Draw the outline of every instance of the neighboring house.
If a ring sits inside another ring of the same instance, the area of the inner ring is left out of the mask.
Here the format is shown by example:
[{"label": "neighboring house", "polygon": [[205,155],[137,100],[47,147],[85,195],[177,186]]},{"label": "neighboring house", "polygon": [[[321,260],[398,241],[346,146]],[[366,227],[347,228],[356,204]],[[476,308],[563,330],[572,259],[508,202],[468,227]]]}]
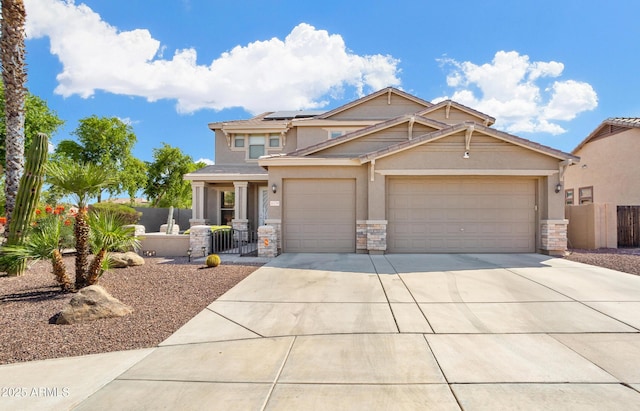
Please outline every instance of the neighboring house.
[{"label": "neighboring house", "polygon": [[[581,157],[580,165],[575,165],[567,169],[564,177],[565,203],[569,205],[595,204],[612,206],[613,219],[618,215],[616,228],[615,221],[607,230],[603,226],[608,218],[598,218],[593,229],[581,236],[591,236],[590,232],[611,231],[609,237],[618,235],[617,241],[609,241],[607,246],[640,246],[640,188],[640,122],[640,118],[609,118],[603,122],[573,150],[572,154]],[[596,241],[594,248],[605,241]]]},{"label": "neighboring house", "polygon": [[569,164],[578,161],[578,157],[493,129],[494,118],[449,100],[433,104],[394,88],[387,88],[325,113],[300,111],[265,113],[251,119],[208,124],[215,135],[216,164],[187,175],[193,186],[193,224],[230,224],[241,230],[254,230],[263,223],[275,227],[279,251],[286,252],[404,253],[447,252],[527,252],[562,253],[566,248],[566,224],[560,176]]}]

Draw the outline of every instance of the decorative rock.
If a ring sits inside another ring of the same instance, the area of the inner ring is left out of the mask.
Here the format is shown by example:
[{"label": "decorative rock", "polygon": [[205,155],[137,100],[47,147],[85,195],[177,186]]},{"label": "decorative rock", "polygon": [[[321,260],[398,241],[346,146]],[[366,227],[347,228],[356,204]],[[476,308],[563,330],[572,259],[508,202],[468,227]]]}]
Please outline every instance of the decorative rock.
[{"label": "decorative rock", "polygon": [[56,320],[56,324],[71,324],[91,321],[103,318],[121,317],[133,312],[132,308],[122,303],[107,292],[103,287],[96,285],[92,285],[82,289],[70,300],[69,305],[64,308],[59,314]]},{"label": "decorative rock", "polygon": [[134,252],[127,252],[125,253],[110,253],[109,256],[110,260],[110,264],[112,268],[125,268],[131,266],[135,266],[144,265],[144,259],[140,256]]}]

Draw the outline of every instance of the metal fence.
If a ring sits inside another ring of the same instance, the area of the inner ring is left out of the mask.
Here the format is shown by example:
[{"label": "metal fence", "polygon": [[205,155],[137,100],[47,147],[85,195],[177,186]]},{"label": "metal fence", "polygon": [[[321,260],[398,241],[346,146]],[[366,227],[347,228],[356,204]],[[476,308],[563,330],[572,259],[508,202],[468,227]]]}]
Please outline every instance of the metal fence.
[{"label": "metal fence", "polygon": [[222,254],[239,254],[240,256],[257,255],[257,232],[248,230],[238,230],[230,228],[224,228],[213,231],[211,238],[211,249],[213,253]]}]

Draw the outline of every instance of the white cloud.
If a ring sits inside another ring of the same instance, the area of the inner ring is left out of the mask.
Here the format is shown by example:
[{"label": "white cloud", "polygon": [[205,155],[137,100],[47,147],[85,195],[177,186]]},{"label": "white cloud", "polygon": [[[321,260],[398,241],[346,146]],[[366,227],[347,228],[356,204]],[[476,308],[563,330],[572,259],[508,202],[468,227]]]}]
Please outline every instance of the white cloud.
[{"label": "white cloud", "polygon": [[27,11],[27,34],[29,38],[50,37],[51,53],[57,55],[64,69],[57,76],[58,83],[55,92],[63,96],[79,95],[85,98],[92,96],[96,90],[103,90],[111,93],[143,97],[151,101],[162,99],[176,99],[179,112],[191,112],[205,108],[219,110],[232,107],[242,107],[253,113],[276,109],[318,108],[327,104],[327,95],[338,93],[345,87],[354,87],[360,94],[389,86],[399,86],[398,69],[399,60],[387,55],[360,56],[349,51],[340,35],[317,29],[302,22],[283,40],[276,38],[236,46],[207,65],[197,64],[197,51],[192,48],[177,50],[170,59],[164,58],[166,50],[159,40],[154,39],[149,31],[142,29],[122,31],[106,22],[86,5],[76,3],[72,0],[25,0]]},{"label": "white cloud", "polygon": [[555,121],[569,121],[581,112],[594,109],[597,105],[597,95],[590,84],[571,80],[561,81],[557,80],[545,87],[545,79],[561,77],[565,65],[559,62],[531,62],[528,56],[513,52],[498,51],[491,62],[480,65],[469,62],[459,62],[450,58],[438,60],[445,67],[451,68],[447,78],[447,85],[453,89],[452,97],[438,97],[433,101],[440,101],[448,98],[496,117],[496,127],[513,133],[524,132],[537,132],[555,134],[563,134],[566,130]]},{"label": "white cloud", "polygon": [[215,164],[214,160],[209,159],[205,158],[200,158],[194,162],[197,163],[201,162],[207,165],[213,165]]}]

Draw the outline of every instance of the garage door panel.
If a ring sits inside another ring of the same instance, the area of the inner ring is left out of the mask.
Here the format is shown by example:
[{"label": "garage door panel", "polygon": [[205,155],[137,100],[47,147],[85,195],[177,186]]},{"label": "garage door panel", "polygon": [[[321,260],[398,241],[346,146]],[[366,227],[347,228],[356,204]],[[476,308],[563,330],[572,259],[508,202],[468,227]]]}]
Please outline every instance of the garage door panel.
[{"label": "garage door panel", "polygon": [[322,180],[302,179],[286,179],[283,183],[283,248],[285,252],[355,252],[355,180],[347,179],[326,179]]},{"label": "garage door panel", "polygon": [[414,179],[390,179],[388,190],[388,249],[392,252],[535,252],[535,180],[487,178],[416,178]]}]

